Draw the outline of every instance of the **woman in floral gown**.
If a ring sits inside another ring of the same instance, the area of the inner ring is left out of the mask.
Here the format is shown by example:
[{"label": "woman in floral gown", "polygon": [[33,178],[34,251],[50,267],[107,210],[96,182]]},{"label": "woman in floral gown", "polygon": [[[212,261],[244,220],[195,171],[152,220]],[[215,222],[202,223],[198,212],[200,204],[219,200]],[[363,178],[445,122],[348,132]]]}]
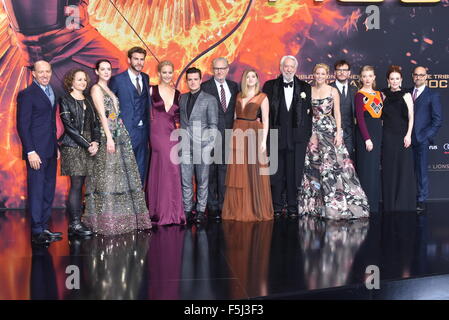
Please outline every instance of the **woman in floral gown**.
[{"label": "woman in floral gown", "polygon": [[306,152],[304,174],[303,181],[298,193],[298,207],[300,215],[309,214],[325,218],[337,220],[362,218],[369,216],[369,208],[366,196],[361,186],[348,152],[342,140],[341,117],[339,107],[339,93],[336,89],[326,84],[329,73],[329,67],[324,64],[317,64],[314,68],[313,72],[315,84],[312,88],[312,106],[313,114],[312,135]]},{"label": "woman in floral gown", "polygon": [[99,150],[96,157],[92,174],[86,182],[86,208],[83,222],[95,232],[104,235],[113,235],[127,233],[137,229],[142,230],[151,228],[151,222],[146,204],[136,161],[132,148],[129,135],[120,117],[119,100],[108,87],[108,82],[112,71],[110,62],[106,60],[100,60],[96,66],[96,72],[99,77],[98,83],[93,86],[91,90],[92,97],[101,123],[101,141]]}]

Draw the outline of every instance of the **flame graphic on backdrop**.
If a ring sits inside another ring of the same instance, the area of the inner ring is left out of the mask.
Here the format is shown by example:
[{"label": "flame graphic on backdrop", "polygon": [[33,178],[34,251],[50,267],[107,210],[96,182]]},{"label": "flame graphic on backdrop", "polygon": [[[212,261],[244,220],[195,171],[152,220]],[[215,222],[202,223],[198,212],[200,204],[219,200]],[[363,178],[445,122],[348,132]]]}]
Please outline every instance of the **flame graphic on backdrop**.
[{"label": "flame graphic on backdrop", "polygon": [[[294,1],[278,1],[273,5],[264,0],[254,0],[247,16],[238,30],[212,51],[201,57],[194,65],[208,73],[213,57],[224,56],[232,63],[230,75],[234,80],[239,81],[243,70],[249,66],[258,70],[262,82],[278,74],[280,57],[286,54],[298,55],[307,40],[315,40],[319,37],[325,37],[331,32],[342,32],[349,33],[361,14],[339,6],[334,2],[316,3],[312,0]],[[242,16],[249,3],[249,0],[182,0],[136,1],[116,0],[114,4],[136,30],[159,60],[169,59],[175,63],[175,73],[179,73],[192,59],[224,37],[236,24]],[[2,126],[0,133],[0,207],[23,207],[26,194],[25,165],[21,158],[21,148],[15,127],[15,100],[18,92],[25,88],[31,76],[21,61],[19,49],[3,8],[0,8],[0,66],[0,119]],[[109,1],[91,0],[89,4],[90,23],[103,35],[123,52],[135,45],[142,45],[140,41]],[[67,179],[58,176],[57,191],[54,206],[63,206],[67,191]],[[156,59],[149,57],[145,69],[151,76],[151,82],[156,83]],[[313,25],[328,32],[312,37],[310,32]],[[185,85],[182,80],[179,90],[185,90]]]}]

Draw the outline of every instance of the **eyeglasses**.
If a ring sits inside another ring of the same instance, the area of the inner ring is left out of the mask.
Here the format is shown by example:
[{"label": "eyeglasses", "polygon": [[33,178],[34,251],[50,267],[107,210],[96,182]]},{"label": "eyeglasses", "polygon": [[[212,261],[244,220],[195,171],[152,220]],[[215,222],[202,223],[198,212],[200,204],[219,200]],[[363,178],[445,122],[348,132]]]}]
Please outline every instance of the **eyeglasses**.
[{"label": "eyeglasses", "polygon": [[426,74],[418,74],[414,73],[413,76],[413,77],[417,77],[422,78],[426,76]]},{"label": "eyeglasses", "polygon": [[336,72],[341,72],[339,73],[343,72],[347,72],[350,70],[348,69],[336,69]]},{"label": "eyeglasses", "polygon": [[213,67],[213,70],[216,71],[224,71],[228,69],[228,67],[218,68],[220,67]]}]

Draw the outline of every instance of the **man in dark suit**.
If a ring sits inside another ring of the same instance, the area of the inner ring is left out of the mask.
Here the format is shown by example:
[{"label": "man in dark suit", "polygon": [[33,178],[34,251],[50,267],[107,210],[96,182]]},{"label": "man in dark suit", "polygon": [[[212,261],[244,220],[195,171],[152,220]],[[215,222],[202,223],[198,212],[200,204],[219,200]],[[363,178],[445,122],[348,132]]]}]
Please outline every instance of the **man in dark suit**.
[{"label": "man in dark suit", "polygon": [[350,84],[350,73],[351,75],[350,65],[346,60],[339,60],[334,65],[334,69],[336,81],[330,84],[332,86],[338,89],[340,97],[340,102],[341,124],[343,131],[343,140],[351,159],[355,164],[354,133],[355,114],[354,109],[354,97],[358,90],[356,86]]},{"label": "man in dark suit", "polygon": [[23,158],[26,162],[27,170],[28,208],[31,215],[31,222],[32,242],[38,244],[47,244],[52,241],[61,239],[62,233],[58,232],[51,232],[48,227],[55,191],[57,158],[59,154],[57,146],[55,113],[56,109],[55,104],[56,98],[53,90],[50,85],[52,70],[50,64],[45,61],[37,61],[33,66],[32,73],[34,80],[32,84],[17,95],[17,128],[23,150]]},{"label": "man in dark suit", "polygon": [[[279,217],[282,213],[284,206],[282,195],[285,189],[287,198],[287,215],[290,217],[298,217],[297,198],[297,188],[301,186],[303,175],[306,148],[311,136],[312,122],[311,99],[311,87],[309,84],[295,76],[298,65],[297,59],[293,56],[285,56],[281,59],[280,66],[280,70],[282,74],[276,79],[270,80],[265,83],[263,90],[267,95],[269,100],[270,130],[274,129],[278,130],[278,169],[276,173],[271,176],[271,186],[274,211],[275,217]],[[272,150],[273,146],[267,149]]]},{"label": "man in dark suit", "polygon": [[439,94],[426,86],[427,74],[427,69],[421,66],[417,66],[414,70],[412,75],[415,85],[411,92],[414,103],[414,124],[412,134],[412,142],[415,165],[415,171],[417,178],[417,211],[420,212],[426,209],[425,202],[428,196],[428,148],[430,144],[433,144],[433,140],[442,124],[442,108]]},{"label": "man in dark suit", "polygon": [[[219,138],[215,147],[214,152],[221,152],[221,163],[213,163],[210,165],[208,193],[208,217],[212,217],[218,220],[221,218],[221,212],[224,200],[225,190],[226,166],[226,149],[228,146],[228,141],[225,141],[225,129],[232,129],[233,127],[236,97],[239,90],[237,82],[226,79],[229,69],[229,65],[227,59],[222,56],[213,60],[212,64],[214,77],[207,81],[201,84],[201,90],[212,95],[216,98],[218,110],[218,130],[221,137],[221,142]],[[221,151],[216,149],[221,147]]]},{"label": "man in dark suit", "polygon": [[140,47],[133,47],[128,52],[128,62],[129,66],[128,70],[117,75],[112,78],[109,85],[111,89],[119,98],[121,114],[124,124],[130,135],[131,142],[141,178],[142,185],[144,185],[147,170],[149,153],[149,111],[151,107],[151,102],[149,94],[149,76],[142,72],[147,51]]}]

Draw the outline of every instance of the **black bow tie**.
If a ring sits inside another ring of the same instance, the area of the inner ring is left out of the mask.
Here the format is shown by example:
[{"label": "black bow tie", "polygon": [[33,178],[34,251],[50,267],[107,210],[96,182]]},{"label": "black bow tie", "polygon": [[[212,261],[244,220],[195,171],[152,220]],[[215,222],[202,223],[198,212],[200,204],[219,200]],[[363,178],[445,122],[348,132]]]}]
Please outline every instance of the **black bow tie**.
[{"label": "black bow tie", "polygon": [[291,87],[293,87],[293,81],[286,83],[285,81],[283,84],[284,88]]}]

